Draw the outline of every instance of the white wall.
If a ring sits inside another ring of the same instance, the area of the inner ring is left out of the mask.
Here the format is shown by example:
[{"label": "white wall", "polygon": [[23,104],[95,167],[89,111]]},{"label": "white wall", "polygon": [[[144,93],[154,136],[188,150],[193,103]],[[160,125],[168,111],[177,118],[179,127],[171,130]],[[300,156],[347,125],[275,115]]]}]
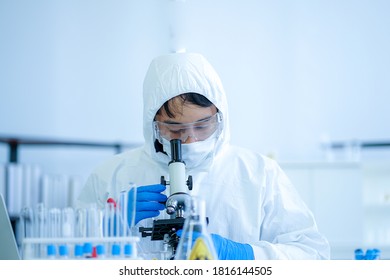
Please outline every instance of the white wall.
[{"label": "white wall", "polygon": [[233,141],[266,153],[275,150],[281,159],[303,159],[320,157],[319,148],[321,139],[325,136],[339,140],[360,139],[365,140],[388,139],[390,130],[386,129],[385,120],[389,118],[388,104],[390,96],[389,76],[390,18],[388,17],[390,5],[387,1],[218,1],[197,0],[188,2],[189,18],[187,39],[190,50],[200,51],[209,57],[219,71],[229,95],[231,105]]},{"label": "white wall", "polygon": [[[164,1],[46,1],[10,1],[0,0],[0,7],[0,134],[4,135],[76,140],[138,142],[142,141],[142,81],[151,57],[168,52],[169,39]],[[71,168],[71,172],[86,173],[99,161],[113,153],[109,150],[93,150],[94,156],[89,152],[82,154],[73,160],[68,158],[74,149],[54,149],[30,148],[25,146],[19,154],[20,161],[41,162],[49,172],[60,172],[64,169]],[[7,161],[7,149],[2,146],[0,150],[1,161]]]},{"label": "white wall", "polygon": [[74,138],[103,139],[141,139],[141,119],[140,111],[142,103],[141,94],[143,76],[151,57],[167,51],[167,31],[160,10],[162,6],[161,1],[117,1],[113,3],[105,1],[7,1],[0,1],[1,59],[1,120],[0,126],[2,133],[44,136],[56,136]]},{"label": "white wall", "polygon": [[267,154],[273,152],[282,160],[321,158],[320,141],[326,136],[336,140],[357,139],[366,140],[388,139],[389,135],[385,120],[389,118],[389,83],[390,41],[389,20],[390,3],[386,1],[268,1],[246,0],[242,1],[204,0],[173,1],[165,0],[131,1],[12,1],[0,0],[0,95],[0,132],[3,134],[101,140],[142,141],[141,123],[142,119],[142,80],[149,62],[154,56],[184,47],[189,51],[201,52],[212,62],[220,74],[229,98],[233,142]]},{"label": "white wall", "polygon": [[[387,107],[389,103],[390,25],[390,1],[334,1],[269,1],[247,0],[240,1],[204,0],[173,1],[167,0],[99,1],[0,0],[0,135],[9,135],[83,140],[142,142],[142,81],[152,57],[179,49],[203,53],[219,72],[229,98],[232,142],[266,154],[273,154],[280,161],[322,159],[321,140],[328,138],[335,140],[385,140],[390,138],[386,122],[390,115]],[[20,154],[21,161],[41,161],[49,170],[62,171],[64,163],[55,160],[66,152],[41,149],[37,159],[36,152],[26,148]],[[86,173],[99,161],[110,155],[112,151],[80,154],[79,167],[68,157],[68,167]],[[7,149],[0,144],[0,161],[7,162]],[[376,155],[390,157],[389,151],[380,150]],[[48,159],[54,157],[55,165]]]}]

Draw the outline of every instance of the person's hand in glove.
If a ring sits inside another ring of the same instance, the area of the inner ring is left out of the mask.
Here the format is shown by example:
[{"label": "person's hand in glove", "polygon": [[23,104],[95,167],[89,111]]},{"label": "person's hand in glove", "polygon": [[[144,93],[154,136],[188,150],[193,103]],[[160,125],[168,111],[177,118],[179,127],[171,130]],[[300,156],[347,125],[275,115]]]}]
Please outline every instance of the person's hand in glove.
[{"label": "person's hand in glove", "polygon": [[248,244],[240,243],[224,238],[219,235],[215,234],[211,234],[212,239],[216,250],[218,255],[218,260],[254,260],[254,255],[252,247]]},{"label": "person's hand in glove", "polygon": [[[248,244],[240,243],[224,238],[222,236],[215,234],[211,234],[211,238],[212,238],[215,249],[218,255],[218,260],[254,260],[254,255],[252,247]],[[199,237],[199,234],[194,233],[192,236],[194,240]],[[180,238],[182,234],[182,229],[176,232]]]},{"label": "person's hand in glove", "polygon": [[[161,193],[167,188],[163,185],[159,184],[152,185],[140,186],[136,188],[136,195],[134,189],[130,189],[128,197],[128,221],[131,226],[131,221],[135,218],[134,226],[140,221],[144,219],[149,218],[155,217],[159,215],[161,210],[166,209],[164,204],[167,199],[166,195]],[[132,211],[134,207],[134,194],[136,203],[135,212],[135,217]]]}]

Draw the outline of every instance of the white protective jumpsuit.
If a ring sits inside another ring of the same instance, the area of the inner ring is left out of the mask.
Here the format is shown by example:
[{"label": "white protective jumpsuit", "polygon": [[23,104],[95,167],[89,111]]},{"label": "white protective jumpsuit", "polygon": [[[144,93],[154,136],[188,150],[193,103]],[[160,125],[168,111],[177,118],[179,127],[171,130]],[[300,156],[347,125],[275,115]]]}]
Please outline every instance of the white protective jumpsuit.
[{"label": "white protective jumpsuit", "polygon": [[[208,231],[237,242],[251,244],[256,259],[329,259],[330,251],[328,242],[318,231],[313,215],[299,196],[295,188],[275,161],[260,154],[229,144],[229,121],[227,100],[220,80],[213,68],[204,57],[198,54],[180,53],[161,56],[153,60],[145,77],[143,94],[144,102],[144,123],[143,127],[145,142],[143,146],[114,156],[96,168],[87,181],[79,197],[79,202],[84,206],[94,202],[103,207],[109,197],[117,198],[120,191],[126,188],[130,181],[140,186],[145,185],[158,184],[162,175],[169,179],[168,168],[169,157],[161,152],[156,152],[152,123],[157,111],[168,100],[183,93],[192,92],[201,94],[208,98],[218,109],[222,113],[223,129],[217,141],[211,161],[187,171],[193,178],[193,189],[190,194],[204,198],[206,205],[206,212],[209,219]],[[147,238],[141,238],[141,251],[158,251],[163,244],[159,241],[151,241]],[[152,226],[153,218],[140,221],[137,226]],[[164,210],[157,219],[168,218]],[[169,185],[165,193],[169,196]]]}]

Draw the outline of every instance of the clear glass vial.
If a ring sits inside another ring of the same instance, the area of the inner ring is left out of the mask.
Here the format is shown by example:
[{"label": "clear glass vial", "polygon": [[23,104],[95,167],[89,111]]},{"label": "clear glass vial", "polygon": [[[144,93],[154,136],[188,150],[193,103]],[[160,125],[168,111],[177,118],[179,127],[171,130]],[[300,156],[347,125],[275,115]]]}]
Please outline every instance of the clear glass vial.
[{"label": "clear glass vial", "polygon": [[204,200],[197,197],[191,197],[190,204],[190,211],[187,211],[187,215],[185,218],[183,229],[181,233],[179,243],[175,255],[175,260],[217,260],[217,255],[211,236],[207,231],[206,208]]}]

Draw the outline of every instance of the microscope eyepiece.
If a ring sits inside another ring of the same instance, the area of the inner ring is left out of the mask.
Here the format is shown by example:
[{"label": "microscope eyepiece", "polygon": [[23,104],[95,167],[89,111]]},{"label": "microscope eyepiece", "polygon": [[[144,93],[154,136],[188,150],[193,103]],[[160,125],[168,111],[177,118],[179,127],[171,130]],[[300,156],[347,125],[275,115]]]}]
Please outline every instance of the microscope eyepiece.
[{"label": "microscope eyepiece", "polygon": [[173,139],[170,141],[171,145],[171,153],[172,161],[170,162],[182,162],[181,142],[181,140],[179,139]]}]

